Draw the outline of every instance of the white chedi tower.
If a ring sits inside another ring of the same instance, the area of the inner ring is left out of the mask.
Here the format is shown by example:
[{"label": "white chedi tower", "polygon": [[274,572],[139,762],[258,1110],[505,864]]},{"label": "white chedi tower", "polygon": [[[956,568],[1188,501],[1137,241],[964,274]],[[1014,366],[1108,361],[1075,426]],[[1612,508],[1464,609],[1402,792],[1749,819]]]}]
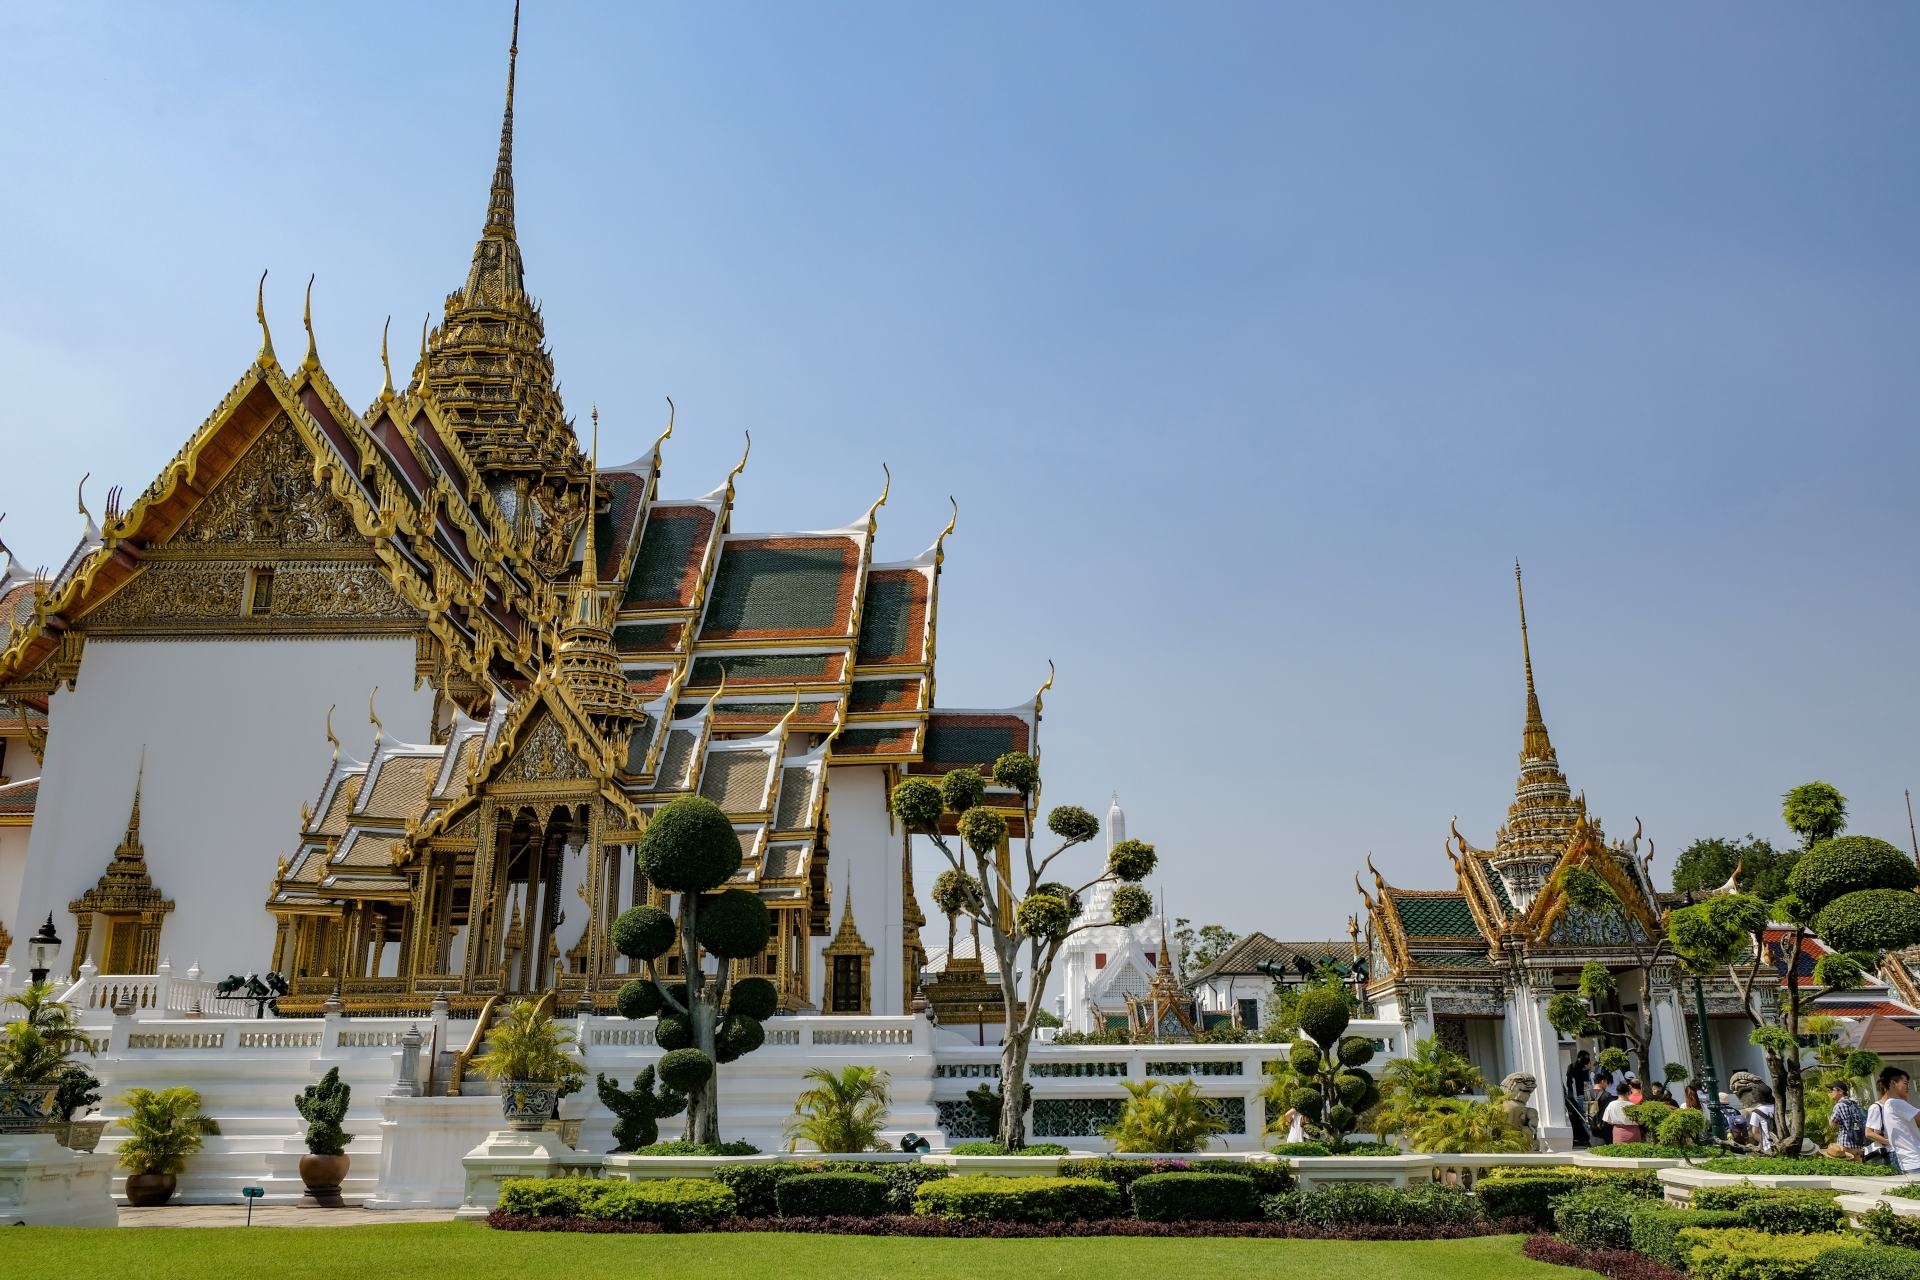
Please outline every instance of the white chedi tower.
[{"label": "white chedi tower", "polygon": [[[1127,995],[1147,996],[1158,963],[1162,934],[1160,917],[1155,915],[1132,927],[1104,926],[1075,934],[1063,947],[1060,958],[1063,987],[1060,1006],[1064,1031],[1094,1032],[1111,1019],[1124,1026]],[[1110,918],[1114,883],[1106,880],[1092,888],[1085,900],[1082,919]],[[1108,852],[1127,838],[1125,816],[1116,792],[1106,818]]]}]

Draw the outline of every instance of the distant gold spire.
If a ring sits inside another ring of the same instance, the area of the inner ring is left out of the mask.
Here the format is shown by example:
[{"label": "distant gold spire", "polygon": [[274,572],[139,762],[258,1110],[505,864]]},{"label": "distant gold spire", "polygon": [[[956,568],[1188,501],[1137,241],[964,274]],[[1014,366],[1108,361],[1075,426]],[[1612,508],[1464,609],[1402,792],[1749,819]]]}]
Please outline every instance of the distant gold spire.
[{"label": "distant gold spire", "polygon": [[1520,562],[1516,559],[1515,574],[1523,652],[1526,695],[1526,717],[1523,735],[1523,758],[1543,759],[1552,758],[1553,750],[1540,708],[1531,661],[1521,567]]},{"label": "distant gold spire", "polygon": [[383,369],[383,384],[379,396],[381,403],[391,402],[395,397],[391,366],[389,357],[388,336],[391,319],[390,314],[383,324],[381,358]]},{"label": "distant gold spire", "polygon": [[317,370],[320,364],[317,354],[317,345],[312,322],[311,307],[311,294],[316,274],[311,274],[306,290],[303,314],[303,323],[307,337],[307,348],[301,367],[309,371]]},{"label": "distant gold spire", "polygon": [[143,745],[136,777],[136,786],[123,844],[116,852],[116,858],[136,858],[141,856],[142,850],[140,835],[142,791],[143,792],[145,747]]}]

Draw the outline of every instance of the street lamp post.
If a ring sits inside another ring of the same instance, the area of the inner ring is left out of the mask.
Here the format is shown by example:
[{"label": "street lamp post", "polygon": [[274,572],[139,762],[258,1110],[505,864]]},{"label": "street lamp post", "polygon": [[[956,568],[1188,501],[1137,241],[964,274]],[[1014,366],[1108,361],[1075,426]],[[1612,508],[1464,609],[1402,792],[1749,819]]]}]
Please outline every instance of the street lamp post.
[{"label": "street lamp post", "polygon": [[60,950],[61,940],[55,931],[52,915],[50,912],[40,929],[28,942],[28,951],[31,980],[35,985],[46,981]]},{"label": "street lamp post", "polygon": [[1713,1053],[1701,974],[1691,974],[1706,1094],[1701,1103],[1708,1116],[1711,1135],[1717,1140],[1726,1138],[1726,1121],[1719,1107],[1719,1086]]}]

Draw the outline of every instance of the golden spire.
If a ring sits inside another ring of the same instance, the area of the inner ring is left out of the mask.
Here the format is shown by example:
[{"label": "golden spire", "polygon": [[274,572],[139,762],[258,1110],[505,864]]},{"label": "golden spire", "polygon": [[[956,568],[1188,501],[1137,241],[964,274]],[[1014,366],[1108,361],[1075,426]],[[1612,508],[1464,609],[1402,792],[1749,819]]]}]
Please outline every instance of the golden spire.
[{"label": "golden spire", "polygon": [[382,403],[391,402],[395,397],[391,367],[389,358],[388,335],[391,319],[390,314],[383,325],[381,352],[381,358],[383,369],[383,383],[379,397]]},{"label": "golden spire", "polygon": [[269,272],[264,269],[257,285],[256,304],[256,317],[262,331],[262,345],[257,359],[260,364],[271,366],[277,364],[269,327],[264,310],[264,282]]},{"label": "golden spire", "polygon": [[143,744],[136,776],[136,786],[123,844],[116,852],[117,857],[137,857],[141,852],[140,832],[145,750]]},{"label": "golden spire", "polygon": [[509,70],[498,157],[490,195],[485,233],[513,239],[515,235],[512,169],[513,113],[517,56],[517,38],[520,7],[519,0],[515,0],[509,51]]},{"label": "golden spire", "polygon": [[1537,694],[1530,653],[1521,566],[1517,559],[1515,565],[1516,590],[1518,599],[1526,693],[1526,719],[1523,734],[1523,758],[1542,759],[1552,758],[1553,750],[1542,715]]},{"label": "golden spire", "polygon": [[306,290],[303,314],[303,323],[307,336],[307,348],[301,367],[309,371],[317,370],[320,364],[317,354],[317,345],[311,317],[311,294],[314,281],[317,273],[311,274]]}]

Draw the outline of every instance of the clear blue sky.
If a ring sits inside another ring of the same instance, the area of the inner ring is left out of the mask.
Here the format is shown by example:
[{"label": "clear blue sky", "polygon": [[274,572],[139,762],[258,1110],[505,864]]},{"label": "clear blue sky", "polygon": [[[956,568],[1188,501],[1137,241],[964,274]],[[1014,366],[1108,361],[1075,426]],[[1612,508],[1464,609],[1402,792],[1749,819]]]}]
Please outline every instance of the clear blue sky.
[{"label": "clear blue sky", "polygon": [[[1399,884],[1450,884],[1441,844],[1450,815],[1485,845],[1511,799],[1523,708],[1510,565],[1524,559],[1542,703],[1564,766],[1616,835],[1642,817],[1667,859],[1698,835],[1780,834],[1779,793],[1820,776],[1852,797],[1856,829],[1907,842],[1901,788],[1920,785],[1915,667],[1920,295],[1920,11],[1908,4],[1480,5],[592,5],[531,0],[523,20],[517,121],[519,228],[571,411],[599,402],[612,454],[637,454],[679,402],[667,488],[689,494],[716,484],[754,431],[736,528],[829,527],[858,516],[893,466],[880,554],[915,553],[961,501],[942,594],[939,700],[955,707],[1017,703],[1059,662],[1043,735],[1050,798],[1103,810],[1113,788],[1177,872],[1161,879],[1174,912],[1290,936],[1340,931],[1366,851]],[[0,357],[4,535],[31,562],[59,562],[77,534],[73,482],[142,488],[240,375],[256,347],[252,282],[264,266],[279,350],[300,350],[300,289],[312,271],[322,358],[354,401],[374,396],[380,323],[391,312],[404,370],[422,317],[462,280],[496,145],[509,5],[6,5],[0,58]]]}]

